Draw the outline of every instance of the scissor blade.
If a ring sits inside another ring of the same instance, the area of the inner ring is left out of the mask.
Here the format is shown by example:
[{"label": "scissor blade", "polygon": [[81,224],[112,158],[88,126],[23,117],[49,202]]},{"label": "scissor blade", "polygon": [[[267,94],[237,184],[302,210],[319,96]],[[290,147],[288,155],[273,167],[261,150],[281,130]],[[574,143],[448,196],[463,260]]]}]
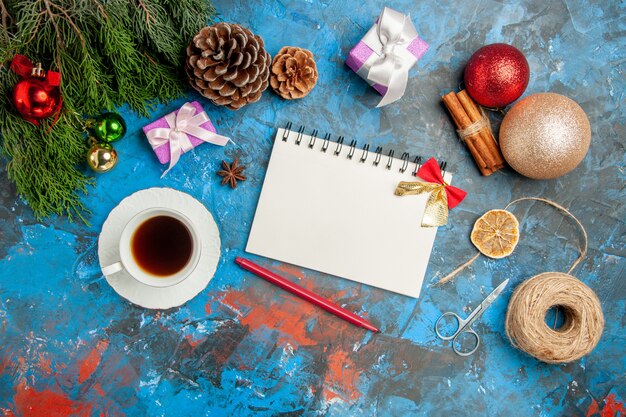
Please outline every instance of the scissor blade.
[{"label": "scissor blade", "polygon": [[502,292],[507,285],[509,281],[509,279],[507,279],[504,281],[495,288],[485,299],[481,304],[481,308],[485,309],[491,305],[494,301]]}]

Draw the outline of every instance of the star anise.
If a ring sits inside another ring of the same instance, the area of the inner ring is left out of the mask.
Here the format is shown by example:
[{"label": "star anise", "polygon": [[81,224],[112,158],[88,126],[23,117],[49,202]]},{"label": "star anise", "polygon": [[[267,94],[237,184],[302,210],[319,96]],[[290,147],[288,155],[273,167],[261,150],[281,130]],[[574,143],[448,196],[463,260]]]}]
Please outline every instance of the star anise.
[{"label": "star anise", "polygon": [[246,180],[246,176],[242,174],[242,173],[246,166],[240,166],[238,162],[238,158],[235,158],[233,162],[229,164],[223,160],[221,164],[223,169],[217,171],[217,175],[224,177],[221,182],[222,185],[230,184],[232,189],[236,188],[237,181],[242,181]]}]

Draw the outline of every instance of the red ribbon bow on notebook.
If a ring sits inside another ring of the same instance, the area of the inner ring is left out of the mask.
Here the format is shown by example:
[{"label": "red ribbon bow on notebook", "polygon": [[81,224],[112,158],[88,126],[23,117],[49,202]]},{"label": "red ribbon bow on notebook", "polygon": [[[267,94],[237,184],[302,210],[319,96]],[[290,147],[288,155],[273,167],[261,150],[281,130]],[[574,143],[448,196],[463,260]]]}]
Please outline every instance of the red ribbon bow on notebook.
[{"label": "red ribbon bow on notebook", "polygon": [[425,193],[429,193],[430,195],[427,202],[422,220],[422,227],[435,227],[447,224],[449,210],[457,206],[465,197],[467,193],[459,188],[448,185],[444,180],[442,173],[435,158],[430,158],[427,162],[420,167],[417,173],[419,177],[428,182],[400,182],[395,190],[395,194],[399,196],[408,195],[417,195]]}]

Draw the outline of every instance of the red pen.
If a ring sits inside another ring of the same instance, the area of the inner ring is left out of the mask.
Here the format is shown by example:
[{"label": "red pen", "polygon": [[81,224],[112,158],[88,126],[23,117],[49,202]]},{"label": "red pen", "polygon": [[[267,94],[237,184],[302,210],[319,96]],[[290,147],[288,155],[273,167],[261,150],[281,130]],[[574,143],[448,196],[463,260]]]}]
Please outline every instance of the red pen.
[{"label": "red pen", "polygon": [[363,318],[316,294],[302,287],[297,285],[278,275],[260,266],[245,258],[236,257],[235,261],[239,266],[293,294],[355,325],[378,333],[378,329],[372,324]]}]

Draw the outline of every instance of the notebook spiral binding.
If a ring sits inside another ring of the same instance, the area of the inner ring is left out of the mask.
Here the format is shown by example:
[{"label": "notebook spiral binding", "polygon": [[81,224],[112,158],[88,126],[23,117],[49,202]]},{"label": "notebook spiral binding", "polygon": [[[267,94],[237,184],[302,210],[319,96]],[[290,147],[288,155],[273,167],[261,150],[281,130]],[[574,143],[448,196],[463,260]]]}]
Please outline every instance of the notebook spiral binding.
[{"label": "notebook spiral binding", "polygon": [[[346,158],[352,160],[357,150],[357,140],[352,140],[346,145],[344,136],[339,136],[332,151],[333,156],[339,156],[343,149],[344,145],[349,148]],[[382,146],[377,146],[373,152],[374,156],[373,165],[378,167],[384,156],[388,161],[384,165],[387,170],[391,170],[393,166],[395,152],[392,148],[383,156],[384,150]],[[329,148],[331,141],[331,134],[327,133],[320,139],[318,129],[312,129],[310,136],[311,138],[307,144],[308,148],[313,149],[318,139],[324,140],[320,151],[326,153]],[[296,133],[295,145],[300,146],[305,134],[305,126],[301,125],[296,131],[292,130],[293,122],[287,122],[281,141],[287,142],[291,132]],[[404,173],[409,167],[411,163],[409,152],[403,152],[400,158],[402,164],[398,169],[400,173]],[[361,154],[358,160],[361,163],[366,163],[370,154],[370,144],[365,144],[361,150]],[[416,176],[418,171],[422,164],[422,156],[415,156],[412,162],[415,165],[411,175]],[[445,175],[447,165],[447,161],[441,161],[439,165],[443,175]]]}]

